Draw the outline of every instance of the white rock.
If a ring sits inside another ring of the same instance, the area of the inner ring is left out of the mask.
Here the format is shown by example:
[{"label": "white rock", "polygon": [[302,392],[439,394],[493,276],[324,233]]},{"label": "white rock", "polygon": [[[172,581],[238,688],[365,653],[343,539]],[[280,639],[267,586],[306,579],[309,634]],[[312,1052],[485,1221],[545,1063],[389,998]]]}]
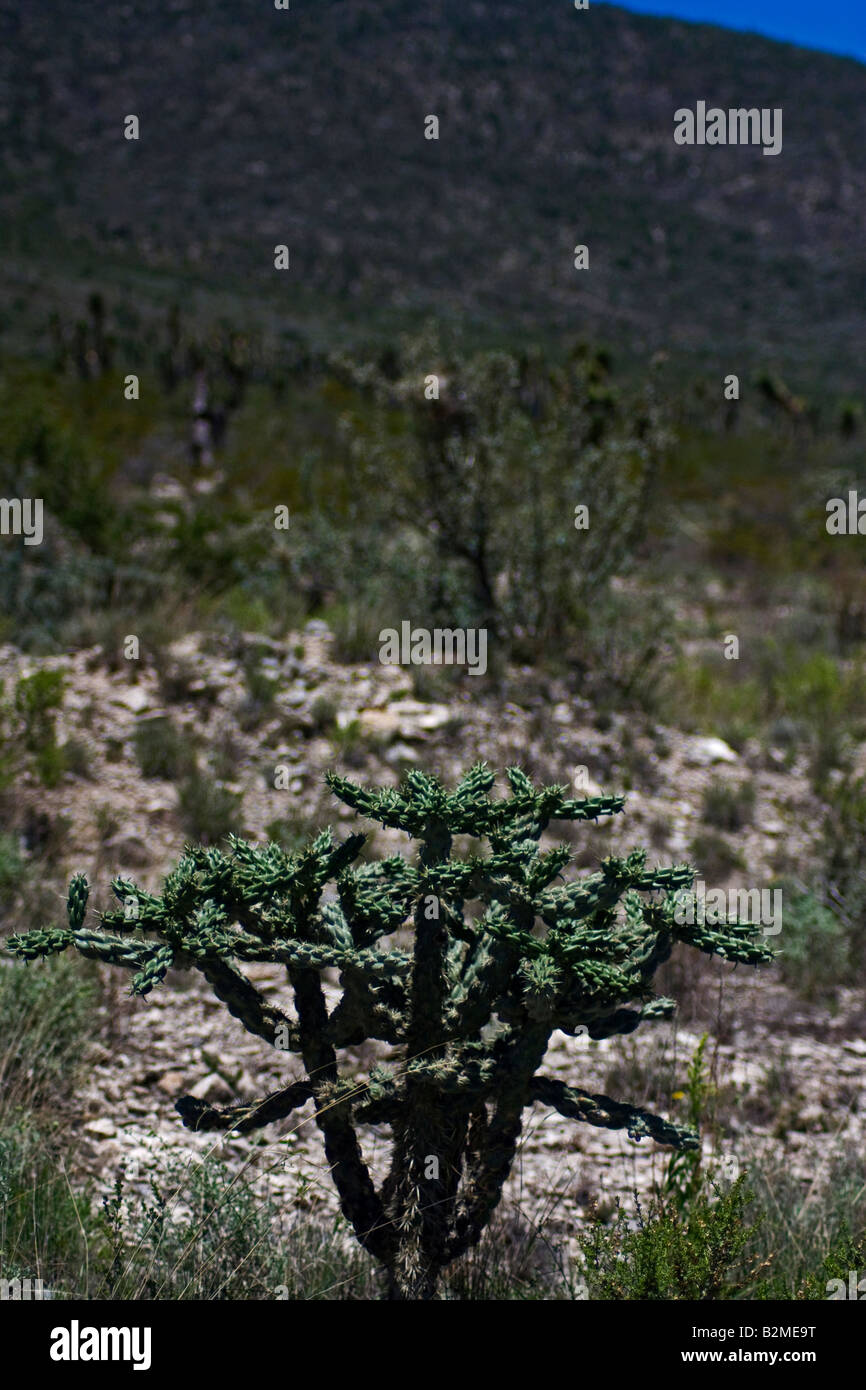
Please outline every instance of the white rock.
[{"label": "white rock", "polygon": [[233,1097],[232,1091],[228,1084],[222,1077],[215,1073],[211,1073],[203,1078],[191,1088],[190,1095],[211,1104],[231,1101]]},{"label": "white rock", "polygon": [[116,693],[113,698],[113,703],[122,705],[134,713],[140,713],[150,705],[150,696],[147,690],[139,685],[134,685]]},{"label": "white rock", "polygon": [[426,731],[432,731],[442,727],[448,723],[452,717],[450,707],[443,705],[432,705],[426,709],[424,713],[417,717],[416,722],[418,727]]},{"label": "white rock", "polygon": [[726,743],[722,739],[714,737],[703,737],[691,740],[686,751],[686,761],[690,764],[696,766],[707,766],[717,763],[735,763],[739,761],[737,753]]},{"label": "white rock", "polygon": [[108,1137],[114,1136],[116,1132],[116,1127],[113,1121],[107,1117],[100,1117],[85,1124],[84,1128],[86,1132],[99,1136]]},{"label": "white rock", "polygon": [[167,475],[158,473],[154,475],[150,487],[151,496],[160,500],[172,500],[183,501],[186,496],[186,489],[179,481]]},{"label": "white rock", "polygon": [[159,1080],[157,1084],[159,1089],[166,1094],[170,1096],[176,1096],[184,1085],[184,1073],[177,1071],[167,1071]]},{"label": "white rock", "polygon": [[392,764],[397,764],[401,762],[405,762],[418,763],[420,755],[417,750],[404,742],[400,741],[392,745],[387,751],[384,756],[387,763]]}]

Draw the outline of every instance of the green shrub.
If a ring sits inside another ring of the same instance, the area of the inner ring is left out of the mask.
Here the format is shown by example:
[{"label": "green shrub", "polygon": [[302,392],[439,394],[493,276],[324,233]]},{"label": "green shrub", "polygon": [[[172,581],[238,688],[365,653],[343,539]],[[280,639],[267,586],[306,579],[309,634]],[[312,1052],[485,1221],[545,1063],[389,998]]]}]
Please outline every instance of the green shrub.
[{"label": "green shrub", "polygon": [[133,1211],[131,1222],[124,1219],[124,1177],[119,1175],[112,1195],[103,1202],[103,1224],[114,1256],[100,1296],[110,1298],[200,1300],[308,1299],[324,1296],[362,1296],[372,1282],[372,1263],[342,1240],[342,1217],[331,1227],[305,1220],[284,1224],[271,1196],[258,1196],[249,1182],[212,1155],[200,1160],[169,1159],[152,1175],[150,1199],[126,1198]]},{"label": "green shrub", "polygon": [[782,931],[778,960],[781,978],[803,998],[812,1001],[831,998],[841,985],[854,982],[857,973],[852,969],[851,945],[844,925],[837,916],[812,893],[783,885]]},{"label": "green shrub", "polygon": [[243,586],[238,585],[221,596],[216,606],[216,616],[224,618],[240,632],[271,634],[274,629],[274,617],[264,599],[259,595],[250,594]]},{"label": "green shrub", "polygon": [[0,1093],[3,1109],[22,1105],[32,1109],[61,1093],[80,1067],[83,1042],[90,1030],[96,991],[93,967],[72,960],[56,961],[48,973],[28,971],[18,964],[0,960]]},{"label": "green shrub", "polygon": [[214,845],[230,834],[240,833],[240,795],[222,786],[213,777],[194,771],[183,780],[179,788],[179,812],[184,831],[191,839],[199,840],[208,845]]},{"label": "green shrub", "polygon": [[59,783],[66,768],[64,752],[56,742],[56,714],[63,702],[64,677],[62,672],[42,669],[27,677],[20,678],[15,689],[15,710],[22,722],[24,748],[32,755],[37,773],[45,786],[54,787]]},{"label": "green shrub", "polygon": [[634,1230],[622,1210],[610,1227],[596,1221],[581,1242],[589,1298],[622,1301],[727,1299],[735,1295],[745,1282],[738,1270],[740,1257],[754,1235],[756,1223],[749,1223],[745,1213],[752,1200],[744,1174],[727,1191],[699,1192],[684,1212],[673,1198],[653,1197],[645,1211],[635,1193],[637,1225]]},{"label": "green shrub", "polygon": [[310,708],[310,715],[315,731],[320,734],[332,734],[336,725],[336,720],[340,705],[332,694],[320,694],[315,697]]},{"label": "green shrub", "polygon": [[19,840],[17,835],[5,833],[0,833],[0,903],[11,895],[23,880],[26,870],[26,865],[20,851]]},{"label": "green shrub", "polygon": [[167,715],[140,722],[136,728],[134,736],[135,753],[142,774],[145,778],[175,781],[190,774],[195,766],[195,754],[189,731],[181,732]]},{"label": "green shrub", "polygon": [[705,823],[727,832],[734,832],[742,829],[751,823],[754,813],[756,797],[754,785],[750,782],[734,785],[717,778],[705,786],[702,803],[702,818]]},{"label": "green shrub", "polygon": [[732,846],[720,835],[708,831],[698,833],[692,840],[689,850],[690,860],[696,864],[701,875],[708,882],[713,883],[726,880],[734,871],[745,869],[745,863],[740,852]]},{"label": "green shrub", "polygon": [[90,749],[86,743],[76,738],[69,738],[62,748],[65,770],[76,776],[93,781],[94,772],[93,761]]}]

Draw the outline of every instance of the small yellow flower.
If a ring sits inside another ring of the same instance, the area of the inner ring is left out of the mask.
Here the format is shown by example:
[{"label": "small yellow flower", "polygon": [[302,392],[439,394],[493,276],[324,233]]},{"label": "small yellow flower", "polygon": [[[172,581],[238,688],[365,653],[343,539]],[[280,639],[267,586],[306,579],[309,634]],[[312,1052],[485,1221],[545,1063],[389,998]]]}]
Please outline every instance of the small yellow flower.
[{"label": "small yellow flower", "polygon": [[672,1100],[679,1100],[684,1098],[685,1094],[683,1091],[677,1091],[672,1094]]}]

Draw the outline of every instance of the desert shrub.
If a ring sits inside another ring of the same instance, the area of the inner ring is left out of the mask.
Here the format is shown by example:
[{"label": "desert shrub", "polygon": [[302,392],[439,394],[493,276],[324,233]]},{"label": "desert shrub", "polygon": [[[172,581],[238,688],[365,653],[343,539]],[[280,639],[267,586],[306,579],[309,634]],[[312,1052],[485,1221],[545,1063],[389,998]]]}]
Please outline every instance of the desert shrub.
[{"label": "desert shrub", "polygon": [[181,732],[167,715],[138,722],[134,736],[135,753],[142,774],[145,778],[176,781],[185,775],[189,776],[195,765],[195,754],[188,731]]},{"label": "desert shrub", "polygon": [[789,1163],[771,1153],[750,1158],[748,1180],[760,1220],[752,1232],[743,1265],[743,1296],[752,1298],[827,1299],[827,1280],[840,1277],[847,1283],[849,1271],[866,1272],[866,1183],[862,1156],[853,1146],[832,1152],[829,1161],[805,1181],[793,1173]]},{"label": "desert shrub", "polygon": [[43,669],[29,676],[20,678],[15,688],[14,705],[22,724],[23,747],[32,755],[37,773],[45,786],[53,787],[60,781],[66,766],[63,750],[57,745],[56,728],[56,715],[63,702],[64,679],[63,672]]},{"label": "desert shrub", "polygon": [[19,838],[16,834],[0,833],[0,905],[11,895],[22,881],[26,871],[26,865],[20,850]]},{"label": "desert shrub", "polygon": [[274,628],[274,617],[262,595],[252,594],[242,585],[238,585],[219,597],[215,607],[215,615],[219,618],[223,618],[233,627],[242,632],[270,634]]},{"label": "desert shrub", "polygon": [[740,852],[720,835],[708,830],[694,836],[690,845],[689,854],[690,860],[696,864],[702,877],[710,883],[726,880],[734,871],[745,869],[745,864]]},{"label": "desert shrub", "polygon": [[376,1288],[372,1262],[346,1240],[344,1219],[313,1220],[300,1214],[290,1220],[280,1211],[267,1184],[257,1192],[246,1172],[234,1173],[220,1158],[208,1154],[202,1159],[165,1158],[155,1164],[148,1198],[125,1193],[125,1172],[117,1174],[113,1192],[103,1200],[102,1224],[111,1250],[111,1261],[98,1296],[106,1298],[193,1300],[349,1299],[367,1296]]},{"label": "desert shrub", "polygon": [[752,1200],[744,1174],[727,1190],[701,1191],[685,1211],[671,1198],[653,1196],[645,1208],[635,1193],[636,1227],[632,1226],[622,1209],[612,1224],[594,1223],[581,1241],[589,1298],[613,1300],[691,1300],[724,1299],[734,1296],[743,1282],[737,1263],[753,1235],[756,1222],[750,1222],[746,1212]]},{"label": "desert shrub", "polygon": [[74,737],[69,739],[62,745],[62,751],[65,770],[73,775],[84,779],[93,780],[94,772],[93,760],[90,749],[83,740]]},{"label": "desert shrub", "polygon": [[687,729],[714,730],[738,747],[749,737],[767,737],[771,729],[785,729],[785,741],[794,749],[802,742],[810,752],[814,763],[823,758],[837,759],[846,735],[863,727],[864,675],[862,665],[843,663],[829,651],[809,651],[792,642],[753,635],[738,661],[725,661],[721,649],[699,661],[680,655],[674,660],[663,686],[668,719]]},{"label": "desert shrub", "polygon": [[34,1109],[52,1096],[56,1097],[80,1067],[83,1042],[89,1031],[96,991],[93,969],[89,964],[70,960],[53,962],[50,972],[31,972],[7,961],[0,961],[0,1036],[3,1040],[0,1055],[0,1092],[3,1110],[24,1106]]},{"label": "desert shrub", "polygon": [[[357,487],[379,507],[380,531],[395,536],[393,571],[386,556],[380,574],[397,579],[392,606],[427,626],[485,627],[491,635],[491,656],[509,649],[522,661],[574,644],[589,605],[634,558],[647,525],[661,455],[668,437],[651,395],[624,400],[609,379],[608,363],[599,355],[577,353],[556,370],[494,350],[446,361],[438,343],[425,334],[407,346],[398,381],[374,377],[368,386],[381,408],[369,420],[357,413],[351,465]],[[440,399],[428,401],[419,385],[437,360],[443,377]],[[420,593],[407,593],[406,573],[424,578]],[[403,406],[395,418],[394,400]]]},{"label": "desert shrub", "polygon": [[339,710],[338,700],[332,694],[320,694],[315,697],[310,707],[310,716],[314,730],[320,734],[332,734],[336,726],[336,721]]},{"label": "desert shrub", "polygon": [[754,785],[751,781],[735,785],[715,777],[704,789],[702,801],[702,820],[707,824],[727,832],[734,832],[742,829],[751,823],[754,813],[756,797]]},{"label": "desert shrub", "polygon": [[812,1001],[831,998],[839,987],[854,980],[856,972],[852,971],[851,944],[844,922],[811,892],[799,890],[794,886],[782,884],[783,916],[778,961],[781,978],[803,998]]},{"label": "desert shrub", "polygon": [[212,846],[230,834],[239,833],[241,796],[218,783],[213,777],[194,771],[184,778],[179,787],[179,813],[186,835]]},{"label": "desert shrub", "polygon": [[669,607],[658,594],[611,590],[595,595],[591,604],[584,608],[575,623],[579,638],[570,664],[599,711],[620,711],[624,706],[657,715],[661,713],[668,670],[676,652],[675,627]]},{"label": "desert shrub", "polygon": [[280,683],[278,677],[269,674],[262,668],[257,654],[250,652],[243,661],[242,667],[247,693],[246,698],[237,713],[238,724],[242,731],[249,732],[255,729],[266,719],[272,716],[275,708],[274,701]]},{"label": "desert shrub", "polygon": [[41,1130],[27,1114],[0,1117],[0,1276],[4,1279],[39,1279],[54,1297],[82,1296],[88,1261],[98,1250],[98,1231],[85,1196],[73,1192],[63,1164],[70,1147],[54,1129]]}]

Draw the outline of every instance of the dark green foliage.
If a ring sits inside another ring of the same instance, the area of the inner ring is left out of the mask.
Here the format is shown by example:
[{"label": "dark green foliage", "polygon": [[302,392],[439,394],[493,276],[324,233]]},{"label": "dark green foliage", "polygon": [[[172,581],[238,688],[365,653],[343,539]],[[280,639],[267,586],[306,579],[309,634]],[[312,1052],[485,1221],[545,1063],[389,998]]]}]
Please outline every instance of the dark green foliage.
[{"label": "dark green foliage", "polygon": [[701,875],[707,882],[715,884],[726,879],[733,871],[745,867],[741,853],[722,836],[711,831],[698,832],[690,843],[690,857],[696,864]]},{"label": "dark green foliage", "polygon": [[21,678],[16,686],[14,700],[15,711],[21,722],[23,747],[31,755],[38,774],[45,785],[51,788],[58,783],[65,769],[65,757],[56,740],[56,715],[63,701],[64,678],[62,672],[42,669],[30,676]]},{"label": "dark green foliage", "polygon": [[[652,995],[652,977],[678,940],[730,960],[756,964],[773,958],[752,927],[740,924],[678,924],[675,903],[694,878],[688,866],[651,870],[642,851],[605,859],[597,873],[569,882],[561,877],[572,856],[566,844],[542,850],[540,840],[551,821],[592,821],[623,809],[619,796],[573,800],[558,786],[535,788],[522,770],[509,769],[510,797],[492,799],[493,773],[480,763],[450,793],[434,778],[413,769],[398,790],[366,790],[332,773],[327,782],[340,800],[377,824],[403,831],[419,843],[417,858],[359,862],[363,834],[337,844],[326,830],[297,855],[232,839],[229,852],[189,847],[157,896],[115,879],[119,909],[101,915],[101,931],[84,927],[89,888],[81,875],[70,883],[67,924],[10,938],[10,949],[26,960],[75,947],[83,955],[131,970],[133,993],[147,995],[170,969],[197,969],[247,1031],[300,1057],[305,1075],[259,1101],[217,1108],[187,1096],[176,1103],[184,1122],[192,1128],[247,1132],[276,1121],[312,1099],[343,1209],[363,1247],[385,1267],[394,1297],[432,1297],[438,1274],[479,1240],[498,1202],[520,1140],[523,1109],[537,1101],[575,1119],[684,1148],[698,1145],[696,1133],[624,1101],[590,1093],[539,1073],[554,1029],[601,1038],[633,1031],[642,1021],[670,1018],[674,1002]],[[357,1124],[388,1125],[393,1141],[390,1173],[377,1191],[358,1147]],[[285,1013],[246,978],[238,966],[256,960],[284,964],[293,996],[294,1014]],[[372,1038],[398,1051],[372,1068],[366,1086],[340,1072],[338,1052]],[[329,1014],[321,979],[323,970],[338,970],[342,997]],[[455,835],[490,845],[463,857],[453,851]],[[382,950],[382,939],[412,931],[409,940]]]},{"label": "dark green foliage", "polygon": [[195,755],[188,732],[182,733],[167,716],[139,722],[135,732],[135,750],[140,769],[144,778],[159,778],[173,781],[191,772],[195,765]]},{"label": "dark green foliage", "polygon": [[1,833],[0,838],[0,904],[11,895],[23,879],[25,871],[25,864],[21,855],[18,837],[7,833]]},{"label": "dark green foliage", "polygon": [[655,1197],[646,1212],[637,1200],[637,1229],[632,1229],[622,1211],[609,1229],[596,1222],[583,1244],[589,1297],[613,1300],[698,1300],[731,1298],[737,1292],[737,1265],[757,1226],[745,1218],[752,1197],[743,1174],[728,1190],[713,1194],[702,1187],[685,1212],[672,1198]]},{"label": "dark green foliage", "polygon": [[852,961],[852,944],[842,920],[811,892],[783,886],[783,929],[778,960],[782,979],[805,999],[817,1001],[832,999],[839,987],[857,980]]},{"label": "dark green foliage", "polygon": [[[589,606],[606,591],[608,581],[630,563],[646,530],[661,456],[669,440],[653,395],[621,397],[602,353],[574,352],[564,366],[553,366],[538,356],[485,351],[460,362],[445,351],[435,335],[428,333],[409,345],[396,381],[357,367],[353,373],[379,406],[369,427],[359,413],[352,469],[364,498],[367,524],[376,505],[395,522],[393,548],[375,547],[375,559],[385,582],[383,599],[398,585],[419,621],[487,628],[497,647],[530,661],[555,648],[573,649],[589,624]],[[424,396],[425,374],[434,371],[441,380],[438,399]],[[576,508],[587,510],[576,530]],[[415,592],[407,592],[406,575],[413,577]],[[379,480],[393,480],[387,493]]]},{"label": "dark green foliage", "polygon": [[57,1096],[69,1082],[81,1060],[82,1041],[93,1009],[96,993],[91,967],[82,968],[77,960],[52,960],[49,971],[35,973],[23,969],[16,963],[3,962],[0,966],[0,1091],[5,1107],[24,1105],[31,1109]]},{"label": "dark green foliage", "polygon": [[702,818],[704,822],[727,832],[734,832],[742,829],[752,821],[756,798],[754,785],[750,782],[735,785],[717,778],[712,781],[704,790],[702,806]]},{"label": "dark green foliage", "polygon": [[[866,1238],[855,1239],[846,1231],[837,1238],[820,1267],[802,1274],[793,1292],[789,1294],[787,1285],[781,1280],[769,1281],[758,1295],[769,1299],[791,1297],[796,1300],[811,1300],[824,1301],[830,1298],[851,1298],[852,1272],[855,1286],[866,1276]],[[858,1301],[864,1296],[857,1290]]]},{"label": "dark green foliage", "polygon": [[179,814],[186,833],[192,838],[211,845],[240,830],[240,795],[219,784],[213,777],[193,769],[179,787]]},{"label": "dark green foliage", "polygon": [[820,895],[832,908],[846,928],[850,947],[850,965],[856,979],[861,978],[866,961],[866,871],[863,866],[866,853],[866,781],[848,774],[828,794],[829,804],[822,831],[822,866]]}]

